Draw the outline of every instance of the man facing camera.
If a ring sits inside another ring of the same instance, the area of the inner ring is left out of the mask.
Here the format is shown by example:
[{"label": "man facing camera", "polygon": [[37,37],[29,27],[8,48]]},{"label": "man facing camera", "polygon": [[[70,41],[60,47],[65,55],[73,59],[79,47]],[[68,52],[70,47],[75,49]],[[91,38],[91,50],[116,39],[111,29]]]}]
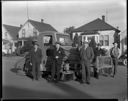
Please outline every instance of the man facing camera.
[{"label": "man facing camera", "polygon": [[88,84],[90,84],[90,75],[91,69],[90,65],[94,57],[94,53],[92,48],[90,46],[89,48],[88,42],[85,41],[83,44],[83,46],[80,51],[81,62],[82,68],[82,79],[81,83],[85,83],[86,82]]},{"label": "man facing camera", "polygon": [[35,80],[39,80],[40,76],[41,76],[40,73],[40,66],[42,58],[42,52],[40,48],[39,49],[39,44],[36,42],[34,42],[34,47],[31,51],[30,53],[31,59],[32,71],[33,79]]},{"label": "man facing camera", "polygon": [[57,83],[59,81],[60,77],[60,72],[63,59],[65,55],[64,50],[65,49],[61,48],[61,43],[60,42],[56,42],[55,44],[54,55],[54,63],[55,63],[51,70],[52,71],[51,76],[52,74],[52,81],[56,80],[55,79],[55,74],[57,76],[56,81]]}]

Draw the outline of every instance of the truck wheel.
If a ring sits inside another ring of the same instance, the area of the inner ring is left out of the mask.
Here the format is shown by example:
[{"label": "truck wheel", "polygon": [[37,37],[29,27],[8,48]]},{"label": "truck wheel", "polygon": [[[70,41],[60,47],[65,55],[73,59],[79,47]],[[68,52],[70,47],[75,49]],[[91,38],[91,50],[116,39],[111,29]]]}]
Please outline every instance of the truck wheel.
[{"label": "truck wheel", "polygon": [[126,67],[127,63],[127,59],[124,59],[123,62],[123,63]]}]

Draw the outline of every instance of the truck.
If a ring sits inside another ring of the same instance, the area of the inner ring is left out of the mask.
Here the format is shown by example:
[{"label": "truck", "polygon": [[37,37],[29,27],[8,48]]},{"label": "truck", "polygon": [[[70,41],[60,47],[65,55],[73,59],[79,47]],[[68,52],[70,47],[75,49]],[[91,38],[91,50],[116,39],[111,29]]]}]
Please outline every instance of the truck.
[{"label": "truck", "polygon": [[37,42],[39,43],[39,46],[42,50],[43,58],[42,59],[42,63],[45,67],[45,65],[47,61],[48,56],[47,55],[46,51],[49,49],[50,49],[51,46],[55,45],[55,44],[58,40],[61,44],[61,47],[64,49],[66,56],[69,56],[70,52],[70,49],[72,49],[72,42],[70,38],[69,34],[63,33],[65,34],[62,33],[50,31],[44,31],[46,32],[41,32],[37,38]]},{"label": "truck", "polygon": [[[78,54],[80,53],[76,51],[76,47],[73,47],[72,45],[73,43],[71,39],[70,40],[70,36],[69,34],[56,32],[50,31],[44,31],[46,32],[41,32],[37,37],[32,39],[34,41],[32,42],[37,41],[39,45],[39,48],[41,48],[43,57],[42,56],[42,61],[41,63],[43,68],[44,69],[40,71],[44,72],[42,71],[47,71],[47,68],[51,68],[52,66],[49,64],[53,61],[51,61],[49,56],[47,54],[47,50],[53,49],[51,47],[55,46],[55,43],[59,41],[61,43],[61,47],[64,49],[65,55],[64,59],[70,61],[68,62],[70,66],[71,67],[75,67],[74,65],[78,63],[79,64],[80,62],[79,61],[80,59]],[[29,72],[28,68],[30,68],[26,66],[28,66],[30,56],[29,55],[29,51],[24,53],[26,54],[23,57],[19,62],[16,67],[19,68],[17,67],[23,68],[21,69],[27,73],[28,71]],[[22,66],[24,67],[19,66],[21,63],[21,61],[23,65]],[[31,46],[30,44],[29,48]],[[26,47],[28,47],[27,45]],[[22,62],[23,61],[25,62]],[[27,69],[27,72],[26,71]]]}]

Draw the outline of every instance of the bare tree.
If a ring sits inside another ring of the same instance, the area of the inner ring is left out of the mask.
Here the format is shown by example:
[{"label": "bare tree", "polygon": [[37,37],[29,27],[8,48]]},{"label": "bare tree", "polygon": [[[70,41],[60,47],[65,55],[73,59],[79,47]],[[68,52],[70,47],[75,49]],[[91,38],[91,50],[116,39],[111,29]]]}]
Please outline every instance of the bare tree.
[{"label": "bare tree", "polygon": [[64,33],[68,33],[70,36],[71,40],[73,40],[73,31],[75,28],[76,27],[72,26],[64,29]]}]

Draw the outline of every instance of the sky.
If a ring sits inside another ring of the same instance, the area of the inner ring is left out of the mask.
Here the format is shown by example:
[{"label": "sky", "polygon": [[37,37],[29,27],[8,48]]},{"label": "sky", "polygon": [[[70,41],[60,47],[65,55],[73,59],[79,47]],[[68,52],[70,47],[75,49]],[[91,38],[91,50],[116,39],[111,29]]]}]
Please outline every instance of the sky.
[{"label": "sky", "polygon": [[125,30],[126,28],[126,0],[49,0],[47,1],[2,1],[2,23],[5,24],[16,26],[20,26],[20,24],[24,24],[27,20],[28,19],[27,14],[27,6],[28,8],[28,12],[29,18],[34,20],[37,21],[41,21],[41,19],[44,19],[44,22],[49,24],[53,26],[57,31],[62,32],[63,32],[65,28],[72,26],[73,26],[76,28],[77,28],[94,20],[98,18],[102,18],[102,15],[105,15],[105,19],[107,23],[115,27],[117,27],[118,26],[121,31]]}]

